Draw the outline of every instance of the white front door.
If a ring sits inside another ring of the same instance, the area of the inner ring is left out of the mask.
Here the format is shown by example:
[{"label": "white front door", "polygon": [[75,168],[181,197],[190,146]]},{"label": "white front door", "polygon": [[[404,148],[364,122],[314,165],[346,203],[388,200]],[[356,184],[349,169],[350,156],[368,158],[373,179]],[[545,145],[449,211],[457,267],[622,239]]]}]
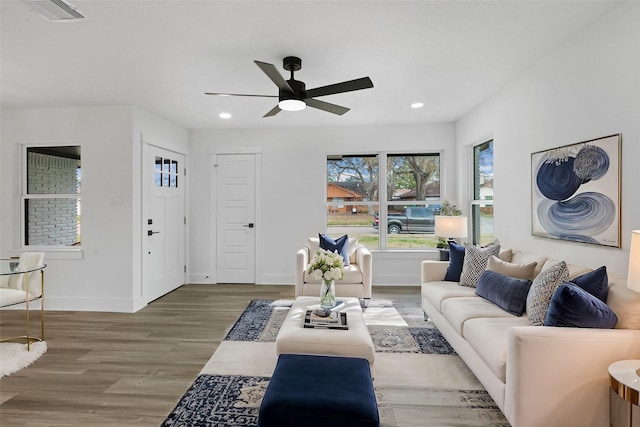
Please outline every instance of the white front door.
[{"label": "white front door", "polygon": [[152,301],[175,289],[185,283],[186,267],[185,181],[184,177],[185,161],[184,155],[147,144],[143,144],[143,237],[143,286],[142,290],[144,299],[148,302]]},{"label": "white front door", "polygon": [[256,239],[255,234],[256,226],[255,221],[256,189],[256,154],[217,154],[214,166],[216,184],[215,188],[216,206],[216,271],[218,283],[255,283],[255,251]]}]

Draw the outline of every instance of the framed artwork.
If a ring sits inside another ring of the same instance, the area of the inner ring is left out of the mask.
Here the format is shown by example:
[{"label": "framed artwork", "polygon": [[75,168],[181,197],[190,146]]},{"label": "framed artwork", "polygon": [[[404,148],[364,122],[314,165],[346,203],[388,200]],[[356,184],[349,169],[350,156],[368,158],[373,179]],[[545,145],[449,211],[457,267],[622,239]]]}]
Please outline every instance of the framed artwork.
[{"label": "framed artwork", "polygon": [[537,236],[606,246],[621,247],[620,199],[620,166],[621,134],[617,134],[534,153],[531,156],[532,186],[532,235]]}]

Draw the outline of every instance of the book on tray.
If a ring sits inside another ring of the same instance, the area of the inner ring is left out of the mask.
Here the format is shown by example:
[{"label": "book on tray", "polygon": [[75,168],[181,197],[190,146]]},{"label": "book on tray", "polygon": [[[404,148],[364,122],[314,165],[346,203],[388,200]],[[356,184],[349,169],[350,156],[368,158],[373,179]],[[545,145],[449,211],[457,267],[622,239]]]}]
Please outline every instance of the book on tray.
[{"label": "book on tray", "polygon": [[325,313],[318,314],[312,309],[308,309],[305,314],[304,323],[304,328],[313,328],[336,329],[348,329],[347,318],[347,313],[345,312],[330,311],[328,315],[322,315]]}]

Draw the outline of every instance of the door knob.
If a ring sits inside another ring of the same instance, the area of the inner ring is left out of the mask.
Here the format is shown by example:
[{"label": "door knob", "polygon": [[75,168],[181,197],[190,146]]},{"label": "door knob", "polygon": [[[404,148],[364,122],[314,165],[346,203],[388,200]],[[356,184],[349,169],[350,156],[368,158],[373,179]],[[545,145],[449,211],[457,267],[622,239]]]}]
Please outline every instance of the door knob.
[{"label": "door knob", "polygon": [[242,226],[250,228],[254,228],[254,223],[248,223],[250,224],[245,224]]},{"label": "door knob", "polygon": [[148,236],[152,236],[154,234],[158,234],[161,232],[157,231],[148,230],[147,234]]}]

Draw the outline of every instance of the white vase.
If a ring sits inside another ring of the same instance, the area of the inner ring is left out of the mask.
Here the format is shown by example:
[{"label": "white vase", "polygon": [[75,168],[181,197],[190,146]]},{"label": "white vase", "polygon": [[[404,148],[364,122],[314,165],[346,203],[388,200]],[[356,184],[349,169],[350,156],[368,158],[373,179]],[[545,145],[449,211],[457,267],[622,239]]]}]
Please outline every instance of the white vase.
[{"label": "white vase", "polygon": [[321,308],[332,308],[336,306],[335,285],[335,280],[324,280],[323,278],[320,291],[320,304]]}]

